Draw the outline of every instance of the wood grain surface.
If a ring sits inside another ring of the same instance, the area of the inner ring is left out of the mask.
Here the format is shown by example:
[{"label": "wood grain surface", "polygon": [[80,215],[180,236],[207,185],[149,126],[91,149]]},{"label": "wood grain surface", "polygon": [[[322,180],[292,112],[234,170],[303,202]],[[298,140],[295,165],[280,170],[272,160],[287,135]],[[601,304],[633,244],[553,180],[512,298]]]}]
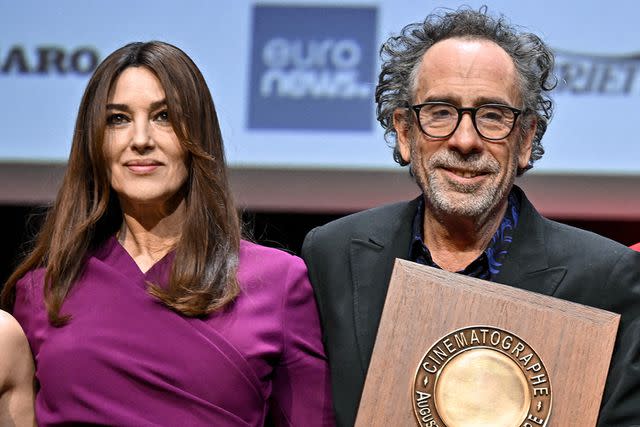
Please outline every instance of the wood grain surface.
[{"label": "wood grain surface", "polygon": [[414,415],[412,389],[418,367],[427,350],[442,337],[457,329],[479,325],[493,326],[513,333],[530,345],[541,358],[547,370],[552,389],[552,409],[547,426],[595,426],[619,320],[619,315],[602,310],[515,288],[451,273],[402,260],[396,260],[355,426],[419,426]]}]

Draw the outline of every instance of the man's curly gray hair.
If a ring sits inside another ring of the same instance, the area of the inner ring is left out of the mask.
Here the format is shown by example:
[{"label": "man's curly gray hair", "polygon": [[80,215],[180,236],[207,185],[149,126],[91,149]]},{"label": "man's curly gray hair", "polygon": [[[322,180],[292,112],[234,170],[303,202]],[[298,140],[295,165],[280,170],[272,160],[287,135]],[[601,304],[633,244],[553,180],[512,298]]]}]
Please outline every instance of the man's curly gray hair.
[{"label": "man's curly gray hair", "polygon": [[[538,124],[532,145],[531,156],[527,167],[518,171],[519,175],[532,167],[534,162],[543,156],[544,150],[541,141],[553,114],[553,102],[547,93],[556,86],[556,80],[553,74],[554,57],[550,48],[537,36],[531,33],[519,31],[508,23],[503,16],[496,18],[488,15],[486,5],[477,11],[466,8],[445,11],[428,15],[424,21],[405,26],[399,35],[390,38],[381,46],[380,55],[383,63],[375,94],[377,106],[377,119],[385,130],[385,140],[394,148],[393,159],[403,166],[407,164],[400,155],[397,144],[397,134],[392,120],[395,109],[408,107],[413,101],[417,71],[424,53],[437,42],[452,38],[465,38],[489,40],[500,46],[512,59],[518,74],[519,88],[524,107],[524,112],[520,128],[523,136],[535,117]],[[406,120],[412,120],[408,109]]]}]

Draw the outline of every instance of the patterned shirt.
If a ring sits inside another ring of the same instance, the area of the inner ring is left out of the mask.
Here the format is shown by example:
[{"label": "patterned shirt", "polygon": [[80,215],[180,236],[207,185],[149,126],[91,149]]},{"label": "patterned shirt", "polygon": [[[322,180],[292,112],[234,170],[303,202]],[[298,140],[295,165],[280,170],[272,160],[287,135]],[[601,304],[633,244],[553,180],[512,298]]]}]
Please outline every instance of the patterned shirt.
[{"label": "patterned shirt", "polygon": [[[507,255],[518,220],[520,209],[519,200],[513,191],[509,194],[507,210],[496,232],[493,236],[488,246],[479,257],[458,273],[486,280],[493,280],[499,272]],[[410,260],[430,267],[440,268],[433,260],[430,253],[423,240],[423,222],[425,207],[424,197],[420,197],[418,208],[413,221],[413,235],[410,250]]]}]

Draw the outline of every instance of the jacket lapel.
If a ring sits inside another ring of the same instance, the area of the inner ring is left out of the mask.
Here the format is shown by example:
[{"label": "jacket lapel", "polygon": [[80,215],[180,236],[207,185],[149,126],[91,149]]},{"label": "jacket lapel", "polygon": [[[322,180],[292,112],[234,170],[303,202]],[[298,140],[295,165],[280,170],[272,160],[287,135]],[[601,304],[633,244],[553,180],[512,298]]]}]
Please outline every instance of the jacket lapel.
[{"label": "jacket lapel", "polygon": [[[370,231],[354,234],[350,246],[350,259],[353,288],[354,322],[357,344],[364,375],[369,364],[395,258],[408,259],[412,224],[417,208],[417,199],[376,218],[376,224],[368,224],[362,228]],[[566,273],[566,267],[549,267],[547,253],[545,247],[544,220],[518,187],[513,187],[521,200],[520,217],[507,258],[495,281],[504,284],[531,291],[549,295],[553,295]]]},{"label": "jacket lapel", "polygon": [[521,201],[520,217],[506,261],[502,269],[496,278],[496,282],[531,291],[548,295],[553,295],[566,273],[566,266],[549,267],[548,258],[545,245],[544,219],[535,209],[518,186],[514,188]]},{"label": "jacket lapel", "polygon": [[372,352],[394,262],[396,258],[408,259],[412,224],[417,208],[417,199],[388,212],[384,217],[376,218],[376,224],[369,224],[364,229],[370,230],[365,234],[352,236],[350,250],[350,258],[353,289],[354,321],[357,343],[364,374],[369,363]]}]

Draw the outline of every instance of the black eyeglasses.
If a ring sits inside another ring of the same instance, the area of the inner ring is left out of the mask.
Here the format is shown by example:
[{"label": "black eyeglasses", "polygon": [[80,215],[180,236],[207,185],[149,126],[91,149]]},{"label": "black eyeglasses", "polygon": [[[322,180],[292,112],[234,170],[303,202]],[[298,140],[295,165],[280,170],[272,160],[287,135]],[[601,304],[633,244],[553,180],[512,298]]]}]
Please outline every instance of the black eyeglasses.
[{"label": "black eyeglasses", "polygon": [[522,110],[501,104],[485,104],[477,107],[465,108],[460,108],[445,102],[429,102],[408,107],[415,112],[421,131],[432,138],[446,138],[452,135],[457,129],[462,119],[464,113],[469,113],[475,129],[482,138],[489,140],[500,140],[506,138],[512,132],[516,121]]}]

